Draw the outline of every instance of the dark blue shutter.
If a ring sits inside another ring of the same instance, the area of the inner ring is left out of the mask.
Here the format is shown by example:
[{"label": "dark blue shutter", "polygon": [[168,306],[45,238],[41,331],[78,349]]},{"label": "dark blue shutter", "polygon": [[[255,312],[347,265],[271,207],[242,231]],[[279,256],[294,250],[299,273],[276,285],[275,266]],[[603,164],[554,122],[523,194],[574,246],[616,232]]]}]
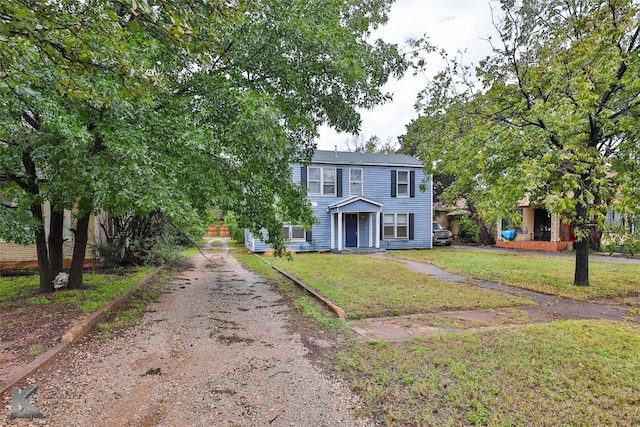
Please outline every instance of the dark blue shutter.
[{"label": "dark blue shutter", "polygon": [[396,197],[396,187],[397,171],[395,170],[391,170],[391,197]]},{"label": "dark blue shutter", "polygon": [[410,171],[410,197],[415,197],[415,171]]},{"label": "dark blue shutter", "polygon": [[310,230],[306,232],[306,242],[312,242],[312,230]]},{"label": "dark blue shutter", "polygon": [[301,166],[301,183],[306,189],[307,185],[307,167],[305,166]]},{"label": "dark blue shutter", "polygon": [[384,237],[383,233],[384,215],[385,214],[381,213],[380,218],[380,226],[379,224],[380,232],[380,239],[382,240]]},{"label": "dark blue shutter", "polygon": [[415,214],[414,213],[410,213],[409,216],[409,240],[414,240],[414,224],[415,220],[414,218]]},{"label": "dark blue shutter", "polygon": [[342,171],[344,171],[340,168],[339,167],[336,171],[336,196],[338,197],[342,197],[343,193],[342,186]]}]

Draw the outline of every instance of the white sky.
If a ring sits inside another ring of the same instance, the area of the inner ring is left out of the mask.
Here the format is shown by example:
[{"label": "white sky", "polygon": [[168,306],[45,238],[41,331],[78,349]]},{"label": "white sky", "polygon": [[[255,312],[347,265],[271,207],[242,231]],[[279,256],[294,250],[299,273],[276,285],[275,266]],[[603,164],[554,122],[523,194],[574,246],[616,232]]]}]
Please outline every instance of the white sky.
[{"label": "white sky", "polygon": [[[416,39],[426,34],[435,46],[448,52],[449,56],[454,56],[457,52],[466,50],[463,62],[476,64],[491,51],[487,39],[489,35],[495,34],[492,22],[492,6],[499,13],[499,3],[495,0],[396,0],[391,9],[388,23],[374,34],[374,38],[379,38],[402,47],[406,46],[406,39]],[[362,123],[360,134],[366,140],[376,134],[383,143],[390,138],[393,143],[397,143],[397,137],[405,133],[407,124],[419,115],[414,106],[419,92],[427,86],[430,77],[443,68],[438,56],[434,54],[429,57],[430,61],[427,72],[414,76],[411,70],[399,81],[389,81],[383,91],[393,93],[393,101],[368,111],[361,111]],[[346,141],[352,138],[351,134],[338,133],[326,126],[320,129],[320,137],[317,141],[319,149],[333,149],[336,144],[340,151],[347,149]]]}]

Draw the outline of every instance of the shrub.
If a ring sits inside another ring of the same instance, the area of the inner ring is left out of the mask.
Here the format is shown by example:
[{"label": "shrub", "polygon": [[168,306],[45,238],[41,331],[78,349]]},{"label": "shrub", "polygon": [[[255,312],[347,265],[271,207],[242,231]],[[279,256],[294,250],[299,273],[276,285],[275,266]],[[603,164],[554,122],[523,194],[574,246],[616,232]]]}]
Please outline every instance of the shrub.
[{"label": "shrub", "polygon": [[479,233],[479,228],[477,224],[467,215],[461,215],[459,218],[460,234],[459,239],[461,242],[476,243],[480,242]]}]

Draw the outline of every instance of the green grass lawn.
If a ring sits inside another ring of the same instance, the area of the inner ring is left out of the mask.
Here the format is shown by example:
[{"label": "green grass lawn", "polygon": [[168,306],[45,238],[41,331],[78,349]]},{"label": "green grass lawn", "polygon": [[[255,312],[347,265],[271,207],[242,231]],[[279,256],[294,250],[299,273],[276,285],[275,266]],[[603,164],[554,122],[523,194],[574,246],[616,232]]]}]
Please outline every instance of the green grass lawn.
[{"label": "green grass lawn", "polygon": [[337,363],[363,401],[365,414],[383,425],[396,426],[459,426],[466,425],[501,426],[623,426],[640,425],[640,383],[637,376],[640,363],[640,327],[602,321],[563,321],[553,323],[487,331],[441,334],[404,342],[381,343],[360,341],[337,356]]},{"label": "green grass lawn", "polygon": [[314,288],[346,311],[348,318],[361,318],[408,314],[425,313],[453,310],[484,309],[533,304],[533,302],[517,297],[491,291],[479,289],[462,284],[451,283],[432,278],[423,274],[411,272],[401,263],[358,255],[315,254],[294,254],[292,261],[285,258],[267,257],[268,261],[289,272]]},{"label": "green grass lawn", "polygon": [[579,300],[593,300],[605,298],[621,298],[640,295],[640,264],[634,264],[600,261],[590,258],[590,287],[577,287],[573,285],[575,262],[574,257],[564,257],[483,251],[463,249],[438,248],[430,250],[387,251],[387,254],[395,257],[429,262],[447,271],[479,279],[496,282],[517,287]]},{"label": "green grass lawn", "polygon": [[[606,321],[560,321],[553,323],[439,334],[416,338],[403,342],[354,341],[335,356],[335,362],[362,400],[362,415],[370,417],[380,425],[399,426],[557,426],[640,425],[640,382],[637,377],[640,366],[640,326]],[[508,305],[518,302],[503,300],[501,294],[481,292],[474,288],[440,281],[409,271],[400,263],[356,255],[296,254],[293,261],[272,257],[266,258],[301,279],[347,310],[351,317],[358,317]],[[397,251],[393,255],[432,262],[448,271],[581,299],[634,295],[640,276],[635,265],[592,262],[592,288],[572,288],[573,260],[546,256],[528,256],[445,249],[429,251]]]},{"label": "green grass lawn", "polygon": [[84,280],[85,289],[75,290],[61,290],[47,294],[36,294],[39,283],[38,275],[18,277],[6,277],[0,278],[0,307],[15,307],[19,305],[24,306],[25,300],[27,305],[50,304],[67,304],[77,308],[87,313],[97,310],[132,286],[153,269],[149,267],[129,270],[124,274],[111,274],[85,273]]}]

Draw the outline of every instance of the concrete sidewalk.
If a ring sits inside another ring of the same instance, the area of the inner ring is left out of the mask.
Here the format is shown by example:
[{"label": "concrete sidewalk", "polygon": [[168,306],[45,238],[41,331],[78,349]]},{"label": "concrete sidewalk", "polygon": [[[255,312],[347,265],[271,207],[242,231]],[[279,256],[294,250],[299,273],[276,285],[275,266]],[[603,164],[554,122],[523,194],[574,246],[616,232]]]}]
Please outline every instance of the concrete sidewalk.
[{"label": "concrete sidewalk", "polygon": [[[636,315],[631,315],[631,307],[607,301],[589,302],[572,300],[504,285],[495,282],[471,280],[464,276],[449,273],[431,264],[391,257],[383,253],[367,254],[367,256],[403,263],[409,270],[442,280],[450,282],[518,296],[536,302],[535,306],[523,306],[486,310],[457,311],[353,320],[349,322],[352,328],[365,338],[387,340],[405,340],[415,336],[428,335],[439,332],[453,332],[474,329],[494,329],[498,327],[511,327],[517,324],[503,320],[511,318],[514,312],[519,312],[528,317],[527,323],[540,323],[558,320],[600,319],[640,323],[640,318]],[[452,328],[430,326],[434,318],[449,318],[457,320],[462,324],[492,325],[487,326]]]}]

